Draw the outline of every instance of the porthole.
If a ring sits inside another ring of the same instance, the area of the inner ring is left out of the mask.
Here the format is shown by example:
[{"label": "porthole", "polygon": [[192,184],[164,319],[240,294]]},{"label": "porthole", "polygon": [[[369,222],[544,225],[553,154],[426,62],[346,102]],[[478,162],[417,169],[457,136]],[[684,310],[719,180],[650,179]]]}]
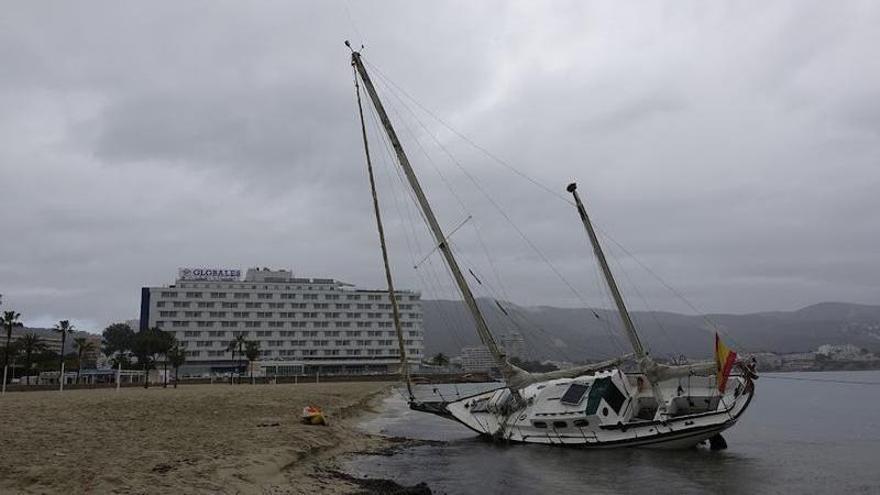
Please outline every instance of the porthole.
[{"label": "porthole", "polygon": [[534,427],[544,429],[542,428],[547,428],[547,426],[546,422],[540,421],[534,421],[533,424]]},{"label": "porthole", "polygon": [[584,427],[589,426],[589,421],[585,419],[578,419],[573,421],[573,423],[575,427]]},{"label": "porthole", "polygon": [[602,411],[602,415],[607,417],[609,412],[607,407],[603,407]]},{"label": "porthole", "polygon": [[553,427],[559,429],[568,427],[567,423],[564,421],[554,421],[553,423]]}]

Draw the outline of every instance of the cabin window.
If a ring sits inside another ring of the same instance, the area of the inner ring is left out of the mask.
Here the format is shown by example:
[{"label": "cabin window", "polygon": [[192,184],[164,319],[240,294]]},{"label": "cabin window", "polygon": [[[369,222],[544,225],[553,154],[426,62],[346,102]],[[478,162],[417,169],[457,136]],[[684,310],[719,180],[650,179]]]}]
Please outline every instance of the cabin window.
[{"label": "cabin window", "polygon": [[580,404],[589,388],[589,386],[581,383],[572,383],[564,394],[560,400],[561,403],[569,405],[576,406]]},{"label": "cabin window", "polygon": [[553,427],[557,429],[567,428],[568,426],[566,422],[564,421],[554,421],[553,423]]},{"label": "cabin window", "polygon": [[534,420],[533,425],[535,428],[547,428],[547,426],[546,422],[542,421],[535,421]]},{"label": "cabin window", "polygon": [[589,421],[585,419],[578,419],[573,421],[573,423],[575,427],[584,427],[589,426]]}]

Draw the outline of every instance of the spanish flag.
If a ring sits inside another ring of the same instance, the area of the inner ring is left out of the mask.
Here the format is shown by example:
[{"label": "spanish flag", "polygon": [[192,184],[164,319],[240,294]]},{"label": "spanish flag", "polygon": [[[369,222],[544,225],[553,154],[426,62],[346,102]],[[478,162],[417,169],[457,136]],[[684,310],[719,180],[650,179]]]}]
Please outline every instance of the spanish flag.
[{"label": "spanish flag", "polygon": [[721,393],[724,393],[729,375],[736,360],[737,356],[736,352],[729,349],[722,341],[717,332],[715,335],[715,351],[716,371],[718,388]]}]

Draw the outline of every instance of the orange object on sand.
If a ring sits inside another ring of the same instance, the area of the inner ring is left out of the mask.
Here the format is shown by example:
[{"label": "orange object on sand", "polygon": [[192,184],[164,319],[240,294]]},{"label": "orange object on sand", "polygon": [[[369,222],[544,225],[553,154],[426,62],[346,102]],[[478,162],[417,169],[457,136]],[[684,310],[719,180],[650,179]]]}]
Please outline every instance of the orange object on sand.
[{"label": "orange object on sand", "polygon": [[302,419],[303,423],[307,424],[318,425],[327,425],[327,421],[320,408],[311,405],[307,406],[303,409]]}]

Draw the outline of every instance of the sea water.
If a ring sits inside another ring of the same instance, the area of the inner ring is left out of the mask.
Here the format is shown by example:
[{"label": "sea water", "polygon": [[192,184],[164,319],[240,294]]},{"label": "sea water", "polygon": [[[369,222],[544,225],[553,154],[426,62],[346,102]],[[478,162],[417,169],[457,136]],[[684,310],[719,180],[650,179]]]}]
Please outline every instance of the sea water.
[{"label": "sea water", "polygon": [[738,423],[724,433],[729,449],[719,452],[702,448],[680,451],[639,449],[583,450],[533,445],[508,445],[477,439],[474,433],[450,420],[409,410],[399,394],[386,399],[382,413],[363,424],[365,429],[391,436],[443,441],[407,448],[392,456],[358,456],[348,461],[345,468],[356,475],[392,479],[407,486],[425,481],[435,493],[478,493],[482,494],[557,493],[637,494],[676,493],[845,493],[880,493],[880,371],[764,374],[758,381],[755,399]]}]

